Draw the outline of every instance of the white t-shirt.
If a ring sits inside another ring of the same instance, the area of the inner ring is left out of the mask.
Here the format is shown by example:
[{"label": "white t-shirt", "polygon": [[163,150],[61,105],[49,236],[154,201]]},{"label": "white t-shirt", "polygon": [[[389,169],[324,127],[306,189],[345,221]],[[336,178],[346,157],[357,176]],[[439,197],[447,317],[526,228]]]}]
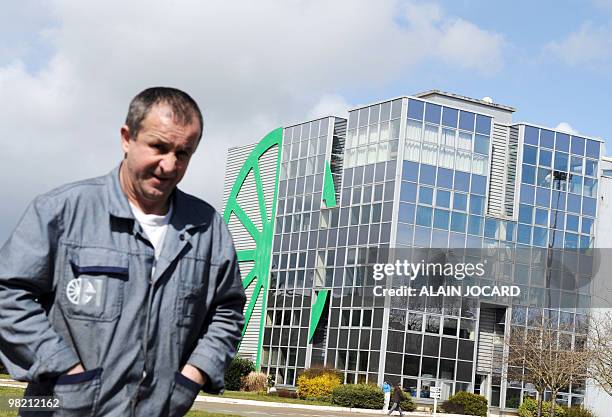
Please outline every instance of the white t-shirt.
[{"label": "white t-shirt", "polygon": [[[173,208],[171,204],[167,214],[163,215],[146,214],[130,202],[130,206],[135,217],[144,230],[145,233],[154,248],[155,254],[155,262],[159,259],[165,236],[172,213]],[[154,273],[155,266],[153,270]]]}]

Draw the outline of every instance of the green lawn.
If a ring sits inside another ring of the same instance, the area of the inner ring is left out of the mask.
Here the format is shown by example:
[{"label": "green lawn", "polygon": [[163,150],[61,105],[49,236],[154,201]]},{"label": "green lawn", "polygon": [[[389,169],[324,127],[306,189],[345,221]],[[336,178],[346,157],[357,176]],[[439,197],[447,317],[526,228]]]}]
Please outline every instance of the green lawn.
[{"label": "green lawn", "polygon": [[[0,387],[0,402],[2,398],[14,398],[19,397],[20,399],[23,394],[23,389],[18,388],[4,387]],[[213,413],[209,413],[201,411],[197,411],[193,410],[195,411],[191,411],[186,415],[189,417],[239,417],[235,415]],[[0,409],[0,417],[17,417],[17,410],[11,411]]]},{"label": "green lawn", "polygon": [[[271,395],[267,395],[263,393],[238,391],[225,391],[224,394],[218,396],[219,397],[235,399],[240,399],[261,401],[270,402],[286,403],[327,406],[338,406],[329,402],[305,400],[297,398],[287,398]],[[208,396],[209,394],[203,394]],[[216,395],[209,395],[212,396],[216,396]]]}]

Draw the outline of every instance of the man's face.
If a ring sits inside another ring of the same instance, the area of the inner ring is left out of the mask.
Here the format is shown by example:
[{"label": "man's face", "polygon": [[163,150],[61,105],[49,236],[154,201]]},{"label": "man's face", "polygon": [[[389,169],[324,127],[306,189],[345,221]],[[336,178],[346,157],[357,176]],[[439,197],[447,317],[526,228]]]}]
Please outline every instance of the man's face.
[{"label": "man's face", "polygon": [[132,134],[125,124],[121,129],[122,148],[126,156],[121,169],[121,184],[130,201],[141,208],[145,213],[156,214],[163,214],[167,207],[168,199],[175,187],[182,179],[187,169],[189,161],[197,146],[201,128],[195,116],[191,124],[183,125],[176,122],[171,109],[168,105],[162,103],[152,107],[142,123],[136,138],[131,138]]}]

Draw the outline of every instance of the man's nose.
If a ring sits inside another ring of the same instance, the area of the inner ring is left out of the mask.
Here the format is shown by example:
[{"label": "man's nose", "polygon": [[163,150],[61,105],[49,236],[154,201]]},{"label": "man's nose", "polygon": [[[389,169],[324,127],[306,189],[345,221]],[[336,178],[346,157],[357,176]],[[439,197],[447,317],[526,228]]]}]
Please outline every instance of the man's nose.
[{"label": "man's nose", "polygon": [[160,166],[163,172],[166,173],[173,173],[176,171],[177,165],[177,159],[175,155],[171,153],[168,153],[168,154],[164,156],[160,162]]}]

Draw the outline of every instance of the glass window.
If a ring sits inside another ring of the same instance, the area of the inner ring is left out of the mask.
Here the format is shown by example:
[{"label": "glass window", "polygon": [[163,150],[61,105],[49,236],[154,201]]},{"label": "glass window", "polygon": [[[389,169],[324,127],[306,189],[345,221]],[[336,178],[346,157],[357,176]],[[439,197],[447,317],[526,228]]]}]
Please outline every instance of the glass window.
[{"label": "glass window", "polygon": [[444,128],[442,130],[442,135],[440,140],[440,144],[454,149],[455,145],[456,130],[452,129]]},{"label": "glass window", "polygon": [[569,190],[571,193],[580,194],[582,193],[582,176],[576,175],[571,175],[570,178],[570,185]]},{"label": "glass window", "polygon": [[455,153],[454,149],[446,147],[440,147],[439,154],[439,166],[444,168],[453,169],[455,162]]},{"label": "glass window", "polygon": [[406,137],[410,140],[420,141],[421,139],[422,127],[422,122],[418,121],[410,120],[408,120],[407,124],[407,128]]},{"label": "glass window", "polygon": [[524,225],[519,223],[518,228],[517,237],[517,241],[518,243],[527,244],[527,245],[531,244],[531,226]]},{"label": "glass window", "polygon": [[473,133],[474,128],[475,114],[470,112],[465,111],[461,111],[460,114],[459,124],[459,128],[463,130],[472,131]]},{"label": "glass window", "polygon": [[583,214],[594,217],[596,213],[596,199],[591,198],[583,197],[582,202],[583,202],[582,213]]},{"label": "glass window", "polygon": [[530,224],[532,223],[533,215],[533,206],[521,204],[519,207],[519,222],[523,223]]},{"label": "glass window", "polygon": [[397,243],[400,245],[411,245],[413,236],[413,227],[402,223],[398,223],[397,230]]},{"label": "glass window", "polygon": [[586,145],[586,156],[597,159],[599,159],[600,149],[600,142],[588,139]]},{"label": "glass window", "polygon": [[522,164],[522,174],[521,178],[523,183],[531,184],[535,184],[535,178],[536,168],[533,166],[528,165],[524,164],[523,166]]},{"label": "glass window", "polygon": [[412,203],[416,202],[417,189],[417,185],[414,183],[402,181],[400,193],[400,201],[412,202]]},{"label": "glass window", "polygon": [[469,173],[458,171],[455,172],[454,185],[454,189],[460,191],[465,191],[465,192],[469,191],[470,175]]},{"label": "glass window", "polygon": [[566,216],[566,229],[571,231],[575,231],[577,232],[579,228],[579,216],[568,214]]},{"label": "glass window", "polygon": [[472,175],[471,184],[471,193],[483,195],[485,195],[486,189],[486,177],[481,175]]},{"label": "glass window", "polygon": [[457,148],[463,150],[472,151],[472,134],[470,133],[463,132],[459,132],[457,143]]},{"label": "glass window", "polygon": [[456,169],[459,170],[469,172],[471,171],[471,152],[469,152],[458,150],[456,154]]},{"label": "glass window", "polygon": [[399,118],[401,115],[402,99],[397,99],[392,102],[392,111],[391,118],[394,119]]},{"label": "glass window", "polygon": [[597,161],[587,159],[585,165],[585,175],[592,176],[596,176],[597,174]]},{"label": "glass window", "polygon": [[538,147],[525,145],[524,148],[523,162],[526,163],[530,164],[535,165],[537,160],[537,148]]},{"label": "glass window", "polygon": [[522,203],[533,204],[533,202],[535,195],[535,188],[531,186],[523,184],[520,188],[520,202]]},{"label": "glass window", "polygon": [[597,180],[593,178],[584,178],[584,195],[587,196],[592,197],[596,197],[597,195]]},{"label": "glass window", "polygon": [[412,224],[414,220],[415,206],[414,204],[402,203],[400,203],[399,214],[399,216],[398,221]]},{"label": "glass window", "polygon": [[420,143],[418,142],[408,140],[406,142],[404,154],[404,159],[412,161],[419,162],[420,160]]},{"label": "glass window", "polygon": [[442,124],[449,127],[456,128],[457,127],[458,119],[458,110],[452,108],[446,107],[444,107],[443,112],[442,120]]},{"label": "glass window", "polygon": [[555,170],[566,171],[568,170],[568,163],[569,155],[565,153],[559,152],[555,152],[555,157],[554,166]]},{"label": "glass window", "polygon": [[541,129],[540,138],[540,145],[541,147],[545,147],[551,149],[553,149],[554,145],[554,132],[549,130],[543,129]]},{"label": "glass window", "polygon": [[425,121],[431,123],[440,124],[441,114],[441,109],[442,109],[440,105],[430,103],[426,103],[425,114]]},{"label": "glass window", "polygon": [[495,239],[499,238],[498,237],[499,225],[499,221],[495,219],[491,218],[486,218],[485,221],[484,236],[488,238]]},{"label": "glass window", "polygon": [[438,138],[439,128],[437,125],[425,124],[424,136],[423,137],[424,142],[433,143],[438,143]]},{"label": "glass window", "polygon": [[403,162],[402,178],[405,180],[414,181],[416,182],[418,179],[418,170],[419,164],[414,162],[406,161]]},{"label": "glass window", "polygon": [[[428,333],[438,334],[440,330],[440,323],[441,317],[437,316],[429,315],[426,318],[425,322],[426,324],[425,328],[425,332]],[[435,354],[437,355],[437,350]],[[437,338],[433,338],[431,339],[435,339]],[[438,341],[439,343],[439,338]]]},{"label": "glass window", "polygon": [[389,120],[390,116],[391,104],[391,102],[386,102],[381,104],[381,113],[380,118],[381,122]]},{"label": "glass window", "polygon": [[537,227],[533,227],[533,244],[537,246],[543,247],[547,246],[548,240],[548,230],[544,228]]},{"label": "glass window", "polygon": [[558,150],[565,152],[569,152],[570,142],[570,136],[564,133],[557,132],[556,134],[556,138],[555,149]]},{"label": "glass window", "polygon": [[423,120],[424,102],[412,99],[409,99],[408,110],[408,117],[414,119],[419,120]]},{"label": "glass window", "polygon": [[537,208],[535,212],[535,224],[543,226],[548,226],[549,211],[546,209]]},{"label": "glass window", "polygon": [[565,234],[564,247],[566,248],[570,248],[574,249],[578,247],[578,236],[579,235],[567,232]]},{"label": "glass window", "polygon": [[420,174],[420,182],[423,184],[431,185],[435,185],[435,181],[436,169],[435,167],[430,165],[423,164],[421,165]]},{"label": "glass window", "polygon": [[537,175],[537,185],[541,187],[551,188],[551,185],[552,173],[550,169],[544,168],[538,168]]},{"label": "glass window", "polygon": [[479,133],[485,135],[490,135],[491,129],[491,118],[487,116],[480,115],[476,115],[476,133]]},{"label": "glass window", "polygon": [[483,217],[471,215],[469,217],[468,229],[468,233],[474,235],[482,235],[483,231],[483,223],[484,225]]},{"label": "glass window", "polygon": [[448,169],[442,168],[438,168],[437,185],[439,187],[451,189],[452,188],[453,178],[453,171]]},{"label": "glass window", "polygon": [[488,155],[489,153],[489,137],[480,135],[477,134],[476,136],[475,134],[474,152],[479,154]]},{"label": "glass window", "polygon": [[461,233],[465,233],[467,218],[466,214],[457,212],[452,212],[451,221],[451,231],[459,232]]},{"label": "glass window", "polygon": [[593,219],[584,217],[582,219],[582,225],[581,229],[582,233],[591,234],[593,234],[593,223],[594,225]]},{"label": "glass window", "polygon": [[433,188],[425,187],[419,187],[419,203],[423,204],[432,205],[433,203],[433,193],[434,189]]},{"label": "glass window", "polygon": [[550,207],[550,196],[551,192],[549,189],[545,189],[540,187],[537,187],[536,194],[536,205],[547,207]]},{"label": "glass window", "polygon": [[527,144],[538,145],[539,129],[535,128],[531,126],[525,126],[524,141]]},{"label": "glass window", "polygon": [[575,156],[572,156],[570,162],[570,172],[578,174],[582,175],[583,171],[583,158]]},{"label": "glass window", "polygon": [[571,153],[577,155],[584,155],[585,149],[585,139],[580,137],[572,136],[571,139]]},{"label": "glass window", "polygon": [[470,195],[470,213],[474,214],[478,214],[480,215],[484,214],[484,197],[476,195]]},{"label": "glass window", "polygon": [[433,224],[435,228],[446,230],[448,229],[449,225],[450,216],[450,212],[446,210],[436,209],[434,215],[434,222]]},{"label": "glass window", "polygon": [[455,192],[453,196],[453,209],[456,210],[466,211],[467,209],[467,194],[463,194]]},{"label": "glass window", "polygon": [[581,197],[576,195],[570,194],[568,194],[567,199],[567,211],[573,213],[579,214],[581,211],[580,212],[581,204]]},{"label": "glass window", "polygon": [[431,227],[432,215],[432,208],[423,206],[417,206],[416,220],[416,224],[419,225],[424,226]]},{"label": "glass window", "polygon": [[436,189],[436,206],[439,207],[450,208],[450,199],[451,193],[448,191],[438,189],[437,191]]},{"label": "glass window", "polygon": [[551,167],[552,163],[552,152],[544,149],[540,149],[539,152],[539,164],[543,166],[550,167]]}]

